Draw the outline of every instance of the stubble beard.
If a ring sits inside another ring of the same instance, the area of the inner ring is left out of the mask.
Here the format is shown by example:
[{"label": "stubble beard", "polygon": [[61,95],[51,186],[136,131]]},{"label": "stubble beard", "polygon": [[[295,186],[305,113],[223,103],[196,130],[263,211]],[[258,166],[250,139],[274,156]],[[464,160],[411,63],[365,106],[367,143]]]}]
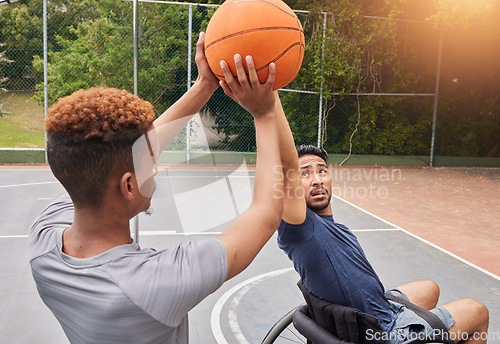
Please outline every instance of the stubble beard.
[{"label": "stubble beard", "polygon": [[309,196],[310,198],[306,199],[306,204],[308,208],[316,212],[317,211],[321,211],[327,208],[330,204],[331,198],[331,194],[328,190],[324,189],[326,192],[327,199],[322,201],[315,202],[311,199],[311,194],[313,190],[310,192]]}]

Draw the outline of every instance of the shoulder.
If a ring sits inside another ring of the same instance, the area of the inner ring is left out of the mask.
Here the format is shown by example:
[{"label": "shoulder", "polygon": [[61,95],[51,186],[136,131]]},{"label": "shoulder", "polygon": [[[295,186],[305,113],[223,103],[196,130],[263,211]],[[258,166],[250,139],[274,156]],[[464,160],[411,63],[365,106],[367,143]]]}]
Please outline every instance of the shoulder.
[{"label": "shoulder", "polygon": [[313,211],[308,208],[306,210],[306,216],[302,224],[291,224],[282,220],[282,221],[278,230],[278,241],[282,243],[288,242],[296,244],[307,241],[313,237],[324,220]]},{"label": "shoulder", "polygon": [[[110,275],[125,285],[130,286],[135,283],[143,283],[144,280],[150,281],[149,286],[174,284],[178,286],[197,284],[201,283],[203,279],[225,280],[227,269],[227,257],[225,249],[222,243],[215,239],[209,239],[184,243],[162,250],[144,249],[128,253],[106,264],[106,269]],[[129,276],[135,276],[132,281]]]},{"label": "shoulder", "polygon": [[199,273],[204,273],[203,269],[208,270],[214,269],[214,273],[225,268],[227,271],[227,255],[225,247],[222,242],[216,239],[208,239],[206,240],[194,241],[183,243],[174,248],[160,251],[160,255],[163,261],[167,260],[171,264],[182,266],[186,275],[191,275],[186,271],[198,270]]},{"label": "shoulder", "polygon": [[126,265],[135,269],[142,269],[146,272],[149,270],[162,269],[166,270],[171,269],[177,270],[176,266],[181,266],[190,270],[195,268],[194,264],[208,261],[225,263],[226,258],[225,249],[222,243],[215,239],[206,239],[208,240],[192,241],[183,243],[167,248],[159,250],[151,248],[140,249],[136,251],[129,252],[109,264],[112,268],[116,263],[121,270],[122,267],[119,261],[127,261]]},{"label": "shoulder", "polygon": [[307,226],[311,224],[313,222],[320,221],[323,219],[312,210],[306,207],[305,217],[303,222],[298,224],[294,224],[287,222],[283,220],[282,223],[290,226]]},{"label": "shoulder", "polygon": [[44,253],[52,248],[57,242],[57,234],[72,224],[74,217],[74,207],[69,195],[64,195],[51,203],[45,208],[35,220],[31,226],[29,234],[29,241],[30,255],[31,259]]}]

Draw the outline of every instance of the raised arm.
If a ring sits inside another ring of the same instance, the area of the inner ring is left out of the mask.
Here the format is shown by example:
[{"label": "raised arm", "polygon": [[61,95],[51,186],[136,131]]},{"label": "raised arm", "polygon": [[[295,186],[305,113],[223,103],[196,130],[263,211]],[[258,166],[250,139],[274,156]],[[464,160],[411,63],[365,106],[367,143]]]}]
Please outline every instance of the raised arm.
[{"label": "raised arm", "polygon": [[301,172],[298,160],[298,156],[293,137],[289,124],[284,112],[277,91],[275,105],[276,110],[279,136],[279,144],[281,160],[283,166],[284,184],[283,214],[282,216],[284,221],[294,224],[300,224],[304,222],[306,215],[306,204],[304,195],[304,191],[301,180]]},{"label": "raised arm", "polygon": [[275,231],[281,219],[283,189],[281,164],[279,150],[278,130],[276,120],[275,98],[272,89],[275,76],[275,65],[271,64],[269,76],[265,84],[259,83],[253,62],[251,58],[247,58],[248,78],[245,73],[241,57],[237,54],[235,58],[238,80],[234,79],[226,63],[222,62],[221,66],[227,82],[220,82],[225,92],[253,115],[255,121],[257,150],[257,161],[253,199],[250,208],[236,219],[218,238],[224,244],[228,257],[228,272],[227,279],[234,277],[248,266]]},{"label": "raised arm", "polygon": [[218,79],[214,76],[209,67],[204,52],[204,33],[201,32],[197,43],[195,59],[198,70],[198,76],[196,81],[188,91],[159,117],[155,120],[154,125],[156,133],[152,136],[158,138],[158,152],[163,151],[172,141],[184,127],[194,114],[198,113],[210,98],[214,92],[219,86]]}]

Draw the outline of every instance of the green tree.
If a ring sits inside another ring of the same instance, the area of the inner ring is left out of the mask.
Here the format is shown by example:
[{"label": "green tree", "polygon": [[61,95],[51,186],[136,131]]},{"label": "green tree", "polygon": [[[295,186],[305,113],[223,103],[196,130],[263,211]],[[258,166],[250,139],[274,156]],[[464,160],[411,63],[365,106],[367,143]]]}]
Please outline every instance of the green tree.
[{"label": "green tree", "polygon": [[[42,1],[36,0],[26,0],[0,7],[0,41],[7,43],[6,57],[14,61],[14,63],[1,67],[1,72],[10,78],[9,88],[33,87],[34,83],[39,82],[43,76],[33,69],[33,60],[35,55],[42,55],[43,49],[43,18]],[[55,0],[47,2],[49,15],[47,19],[48,35],[48,49],[57,50],[61,48],[57,42],[57,37],[62,37],[66,39],[74,39],[73,29],[79,21],[95,18],[95,7],[92,0]]]},{"label": "green tree", "polygon": [[[479,20],[497,23],[483,16],[486,9],[493,9],[496,14],[500,6],[489,0],[480,3],[476,1],[423,0],[418,2],[399,0],[286,0],[291,7],[312,12],[298,15],[304,27],[306,42],[304,63],[297,77],[287,88],[314,92],[306,94],[282,92],[282,101],[298,143],[316,143],[318,122],[318,92],[323,91],[322,143],[329,152],[346,153],[352,148],[357,154],[428,154],[432,108],[428,98],[396,98],[354,97],[347,94],[388,92],[401,93],[434,93],[439,27],[438,23],[446,23],[438,130],[439,145],[446,154],[466,154],[448,144],[447,133],[462,133],[467,131],[467,119],[475,119],[475,135],[462,135],[464,145],[486,140],[483,148],[470,149],[477,154],[488,154],[494,147],[498,124],[498,82],[498,63],[477,63],[466,73],[455,57],[464,54],[450,48],[452,42],[457,41],[463,32],[453,34],[453,26],[469,27],[463,24]],[[113,0],[92,1],[54,0],[49,3],[49,103],[79,88],[102,86],[132,89],[132,3]],[[157,112],[161,113],[187,90],[188,6],[142,3],[139,7],[139,95],[153,103]],[[203,112],[214,117],[214,127],[223,137],[221,149],[247,151],[256,149],[252,118],[219,90],[206,106]],[[39,1],[27,1],[0,11],[0,39],[9,36],[13,43],[9,43],[6,54],[11,54],[13,46],[40,46],[40,14]],[[43,64],[40,48],[33,48],[15,66],[2,66],[2,72],[9,69],[16,78],[34,75],[40,83]],[[205,28],[215,7],[193,6],[192,50],[194,54],[197,33]],[[459,79],[463,87],[459,95],[450,80]],[[455,114],[466,109],[485,115]],[[477,102],[469,101],[472,90]],[[192,57],[192,69],[195,75],[196,68]],[[325,32],[323,25],[325,18],[327,25]],[[27,23],[15,28],[16,23]],[[204,1],[213,4],[222,1]],[[37,99],[42,100],[41,91]]]},{"label": "green tree", "polygon": [[[5,64],[13,63],[15,61],[9,60],[6,56],[5,57],[6,53],[5,51],[1,51],[0,54],[0,66],[4,65]],[[6,92],[6,90],[7,89],[3,88],[4,84],[8,81],[9,78],[2,75],[0,75],[0,93],[2,92]],[[5,43],[0,43],[0,48],[4,47],[5,45]]]},{"label": "green tree", "polygon": [[[0,51],[0,66],[1,66],[5,64],[13,63],[14,61],[7,59],[5,55],[5,51]],[[0,94],[7,91],[4,87],[4,84],[10,79],[0,74]],[[0,101],[0,116],[4,115],[3,105]],[[0,43],[0,48],[4,47],[6,43]]]},{"label": "green tree", "polygon": [[[493,20],[499,12],[499,3],[490,0],[484,1],[425,0],[417,2],[410,2],[398,0],[354,0],[318,1],[300,0],[296,5],[302,9],[327,12],[327,30],[323,41],[322,15],[310,16],[304,26],[307,38],[306,58],[302,69],[294,83],[303,89],[319,91],[321,85],[325,96],[323,136],[323,145],[329,152],[348,153],[352,145],[354,154],[428,154],[432,108],[428,98],[397,98],[391,99],[356,97],[345,95],[351,93],[378,93],[382,92],[399,93],[434,93],[439,31],[441,25],[445,28],[445,42],[442,73],[452,80],[450,69],[461,76],[468,71],[470,83],[461,95],[452,96],[454,90],[443,90],[440,100],[438,137],[442,135],[441,145],[443,154],[465,154],[466,149],[479,155],[482,150],[490,152],[500,143],[491,139],[498,130],[499,119],[493,115],[498,105],[498,84],[487,83],[498,69],[492,62],[471,63],[454,68],[468,52],[464,51],[451,55],[453,42],[459,42],[475,21],[489,23],[484,33],[476,33],[475,42],[480,37],[496,37],[500,34],[499,25]],[[447,140],[448,134],[457,133],[458,127],[469,134],[462,136],[464,140]],[[487,46],[499,46],[493,40],[478,47],[476,52]],[[476,121],[471,130],[466,127],[467,119]],[[469,97],[473,93],[482,100],[471,102]],[[481,91],[473,89],[479,84],[483,85]],[[450,87],[450,82],[441,82],[444,87]],[[445,142],[454,142],[444,150]],[[489,144],[478,144],[487,138]],[[463,50],[475,51],[466,45]],[[463,113],[464,108],[473,112]]]},{"label": "green tree", "polygon": [[[351,134],[357,127],[358,114],[362,125],[353,137],[356,143],[353,147],[355,152],[369,154],[389,154],[395,150],[388,145],[386,150],[379,148],[380,136],[372,133],[388,132],[378,127],[385,119],[388,128],[401,127],[410,127],[384,140],[398,140],[390,146],[402,147],[413,135],[416,129],[399,109],[385,110],[380,101],[359,103],[359,97],[347,97],[346,94],[355,93],[405,92],[407,88],[414,86],[418,78],[403,69],[409,64],[401,55],[407,53],[402,51],[398,43],[401,32],[393,18],[400,13],[399,1],[355,1],[339,0],[314,2],[303,1],[298,4],[316,12],[308,16],[304,26],[307,38],[306,55],[304,65],[294,84],[303,89],[318,91],[322,90],[325,99],[322,143],[328,151],[341,153],[348,152],[351,144]],[[383,20],[371,18],[374,16],[388,18]],[[326,21],[326,30],[322,23]],[[400,83],[401,78],[406,83]]]},{"label": "green tree", "polygon": [[[68,35],[56,35],[56,45],[61,48],[49,51],[49,104],[54,103],[58,98],[71,93],[77,89],[98,86],[114,87],[133,90],[133,53],[132,4],[109,0],[95,3],[95,18],[84,18],[70,29]],[[187,52],[188,14],[187,7],[151,5],[140,5],[138,34],[139,48],[139,95],[153,103],[157,111],[161,112],[180,96],[186,89]],[[44,66],[40,56],[36,56],[34,63],[36,70],[40,72]],[[206,13],[196,12],[197,17],[206,16]],[[43,95],[40,91],[37,98],[41,101]]]},{"label": "green tree", "polygon": [[33,58],[33,52],[42,48],[42,21],[41,16],[37,15],[37,9],[34,1],[27,3],[16,3],[6,6],[0,7],[0,41],[5,43],[7,47],[4,51],[5,57],[15,62],[0,65],[0,74],[10,79],[10,84],[23,77],[33,77],[31,62]]},{"label": "green tree", "polygon": [[441,0],[436,2],[436,14],[428,18],[437,28],[440,24],[444,33],[443,56],[438,113],[436,155],[473,156],[485,156],[500,157],[500,96],[500,85],[497,81],[500,77],[500,67],[498,63],[500,27],[498,20],[500,13],[500,2],[488,0],[481,1]]}]

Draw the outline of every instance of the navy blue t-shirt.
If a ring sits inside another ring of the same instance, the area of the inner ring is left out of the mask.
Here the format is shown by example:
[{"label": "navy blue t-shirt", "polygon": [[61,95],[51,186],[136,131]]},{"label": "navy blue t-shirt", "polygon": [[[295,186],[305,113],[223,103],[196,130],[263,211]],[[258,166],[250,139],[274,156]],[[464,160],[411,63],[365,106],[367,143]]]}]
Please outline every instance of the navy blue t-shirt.
[{"label": "navy blue t-shirt", "polygon": [[355,235],[345,226],[335,222],[332,215],[318,215],[308,208],[304,224],[294,225],[282,221],[278,230],[278,245],[288,256],[292,261],[306,288],[314,295],[329,302],[355,308],[377,317],[383,330],[390,331],[397,316],[390,308],[390,304],[384,295],[384,287],[365,255]]}]

